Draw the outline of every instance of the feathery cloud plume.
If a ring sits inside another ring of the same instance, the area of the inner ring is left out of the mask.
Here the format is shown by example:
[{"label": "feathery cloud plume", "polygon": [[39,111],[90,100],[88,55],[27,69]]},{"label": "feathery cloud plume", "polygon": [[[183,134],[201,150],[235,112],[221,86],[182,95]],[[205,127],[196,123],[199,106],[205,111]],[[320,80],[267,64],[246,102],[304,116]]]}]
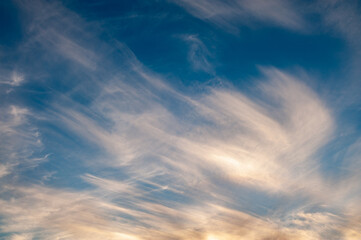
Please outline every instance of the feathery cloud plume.
[{"label": "feathery cloud plume", "polygon": [[174,0],[175,3],[185,8],[189,13],[198,18],[212,23],[230,32],[238,32],[239,26],[247,25],[258,21],[293,30],[299,31],[303,31],[305,27],[305,22],[290,1],[276,0],[277,1],[255,0],[226,1],[212,0],[191,1],[187,0]]}]

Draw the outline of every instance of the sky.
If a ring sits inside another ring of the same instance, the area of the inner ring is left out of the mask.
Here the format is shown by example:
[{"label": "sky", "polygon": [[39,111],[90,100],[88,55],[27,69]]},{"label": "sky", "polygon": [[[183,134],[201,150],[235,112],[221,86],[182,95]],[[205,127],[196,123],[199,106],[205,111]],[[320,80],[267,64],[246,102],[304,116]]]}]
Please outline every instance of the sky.
[{"label": "sky", "polygon": [[203,240],[355,240],[361,238],[361,2],[336,0],[126,0],[2,0],[0,7],[0,240],[186,240],[190,239]]}]

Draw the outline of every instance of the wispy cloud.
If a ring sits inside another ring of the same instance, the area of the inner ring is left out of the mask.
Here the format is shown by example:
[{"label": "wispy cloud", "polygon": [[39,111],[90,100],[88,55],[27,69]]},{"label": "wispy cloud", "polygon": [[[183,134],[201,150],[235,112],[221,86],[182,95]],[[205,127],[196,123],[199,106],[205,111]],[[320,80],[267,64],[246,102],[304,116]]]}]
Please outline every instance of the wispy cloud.
[{"label": "wispy cloud", "polygon": [[341,86],[347,94],[343,94],[338,97],[341,107],[345,109],[345,105],[350,105],[357,104],[360,100],[357,90],[360,86],[359,76],[360,74],[360,70],[359,66],[361,62],[361,46],[360,42],[361,34],[361,18],[359,13],[360,5],[358,1],[327,1],[321,0],[315,2],[313,10],[320,15],[322,26],[339,38],[346,42],[347,48],[344,52],[345,55],[347,51],[348,55],[342,63],[345,67],[342,68],[342,75],[339,77],[344,79]]},{"label": "wispy cloud", "polygon": [[10,85],[14,86],[18,86],[23,82],[25,78],[23,77],[25,76],[17,72],[13,72],[12,77],[11,75],[11,80]]},{"label": "wispy cloud", "polygon": [[214,69],[212,65],[209,60],[211,56],[211,54],[207,47],[205,45],[197,36],[193,35],[186,35],[182,38],[188,43],[189,47],[188,58],[194,70],[198,70],[214,74]]},{"label": "wispy cloud", "polygon": [[[171,162],[165,163],[178,165],[186,161],[188,166],[193,165],[193,169],[201,168],[203,164],[221,175],[228,173],[225,177],[240,183],[254,184],[267,189],[278,190],[291,183],[288,178],[295,175],[299,168],[315,168],[313,156],[319,148],[326,144],[333,129],[333,122],[329,112],[312,91],[290,76],[276,70],[264,69],[270,82],[262,84],[260,88],[268,94],[269,102],[274,102],[274,106],[258,103],[256,99],[251,99],[240,93],[225,89],[216,89],[196,100],[180,94],[173,101],[189,106],[189,112],[181,113],[194,116],[194,122],[179,122],[178,117],[164,106],[160,105],[153,96],[146,96],[141,92],[134,89],[131,98],[127,99],[129,106],[138,106],[132,102],[141,99],[147,103],[153,103],[151,108],[144,108],[133,109],[138,113],[134,114],[118,107],[118,101],[108,101],[110,92],[106,91],[107,99],[99,98],[94,107],[104,116],[108,116],[115,125],[112,129],[105,129],[83,115],[67,109],[62,109],[65,122],[70,124],[71,128],[96,143],[101,143],[102,148],[115,156],[119,156],[116,161],[121,165],[136,164],[138,171],[143,164],[137,165],[153,155],[164,159],[173,158]],[[117,93],[115,85],[111,83],[115,95]],[[283,169],[284,164],[288,165],[288,169]],[[107,113],[104,112],[103,106],[107,108]],[[195,124],[199,122],[205,123],[201,125]],[[157,166],[165,165],[160,162]],[[314,115],[314,119],[309,118]]]},{"label": "wispy cloud", "polygon": [[8,85],[12,87],[16,87],[19,86],[24,83],[25,79],[25,76],[21,73],[17,71],[12,71],[12,72],[4,70],[1,72],[0,84],[3,84]]},{"label": "wispy cloud", "polygon": [[328,1],[320,0],[314,4],[318,7],[314,8],[319,12],[322,17],[323,23],[334,30],[348,41],[354,45],[360,45],[358,40],[361,36],[361,32],[359,27],[361,24],[361,19],[357,11],[358,7],[358,3],[355,1],[346,2],[340,1]]},{"label": "wispy cloud", "polygon": [[297,11],[296,7],[289,1],[278,0],[274,1],[258,0],[254,1],[250,0],[230,1],[208,0],[195,1],[181,0],[173,1],[183,7],[194,16],[201,19],[215,24],[227,31],[234,32],[238,32],[239,26],[249,25],[258,21],[277,26],[299,31],[303,31],[306,25],[301,13]]},{"label": "wispy cloud", "polygon": [[[168,83],[164,76],[153,72],[141,63],[127,46],[113,39],[107,43],[86,31],[89,24],[58,3],[19,1],[20,6],[31,15],[27,42],[22,47],[40,49],[38,58],[52,68],[61,59],[63,71],[70,70],[67,76],[73,80],[71,91],[54,91],[42,111],[16,105],[1,107],[0,123],[1,157],[0,174],[2,187],[0,194],[1,232],[7,234],[7,239],[200,239],[208,240],[245,239],[356,239],[360,228],[359,179],[356,170],[360,168],[358,159],[360,143],[356,141],[347,151],[343,164],[344,174],[341,181],[324,175],[320,151],[332,140],[338,124],[330,105],[295,74],[272,67],[260,67],[261,76],[250,87],[253,91],[245,91],[229,84],[225,87],[209,87],[197,93],[187,94]],[[182,1],[178,2],[195,16],[231,30],[238,28],[238,21],[249,18],[298,31],[304,27],[302,17],[295,12],[288,1],[246,1],[232,2],[208,1]],[[38,181],[30,182],[19,174],[21,166],[34,167],[46,160],[52,161],[52,155],[40,154],[40,149],[53,141],[62,146],[64,138],[73,140],[73,145],[56,151],[57,157],[70,166],[64,178],[72,178],[79,184],[62,185],[61,180],[49,183],[54,171],[42,175]],[[211,54],[200,38],[194,35],[184,35],[190,49],[188,57],[195,69],[215,74],[209,59]],[[59,133],[43,142],[34,118],[43,120],[42,130]],[[90,156],[93,149],[97,149],[102,154]],[[76,157],[71,154],[77,146],[80,150]],[[15,175],[10,182],[5,177]]]},{"label": "wispy cloud", "polygon": [[[28,109],[16,106],[11,106],[8,108],[1,108],[2,115],[0,118],[0,130],[1,136],[0,138],[2,143],[0,148],[1,158],[2,160],[0,164],[0,177],[4,177],[10,174],[17,174],[21,168],[26,168],[33,167],[48,158],[40,155],[42,144],[39,132],[36,127],[32,125],[31,121],[28,119],[32,117],[31,113]],[[14,168],[20,167],[17,172],[14,172]]]},{"label": "wispy cloud", "polygon": [[[172,94],[174,104],[188,106],[188,111],[179,113],[171,111],[152,94],[144,94],[143,90],[134,89],[122,82],[119,89],[118,79],[108,82],[109,86],[104,86],[104,91],[93,103],[91,109],[109,120],[112,124],[111,129],[79,112],[65,108],[57,108],[65,124],[78,134],[105,150],[109,155],[109,159],[102,159],[98,166],[115,168],[129,177],[122,181],[87,175],[82,178],[95,186],[95,191],[109,201],[117,201],[116,207],[138,220],[130,226],[146,226],[161,232],[152,234],[153,238],[187,237],[183,226],[197,226],[200,232],[188,236],[232,238],[242,233],[245,236],[282,236],[292,238],[302,236],[306,239],[321,236],[323,227],[302,231],[295,227],[288,227],[289,222],[285,223],[281,229],[276,231],[280,224],[277,218],[270,222],[262,217],[254,218],[241,211],[237,214],[243,215],[240,221],[251,221],[253,226],[258,226],[257,233],[249,228],[237,231],[233,225],[225,226],[222,219],[216,220],[227,211],[237,211],[224,206],[230,204],[242,209],[242,200],[229,193],[224,195],[224,184],[241,192],[251,189],[267,197],[277,192],[290,199],[297,198],[301,193],[305,198],[313,199],[305,205],[326,201],[328,186],[321,176],[316,152],[326,144],[334,129],[334,125],[331,113],[313,91],[294,77],[275,69],[264,67],[263,71],[266,79],[259,84],[259,98],[252,98],[230,89],[213,89],[209,92],[195,98],[179,93],[176,89],[160,88],[161,94]],[[186,203],[158,197],[163,194],[174,197],[179,196],[188,199]],[[194,117],[190,122],[179,120],[178,113]],[[217,208],[216,202],[221,210],[217,215],[209,216],[205,213]],[[228,234],[220,230],[212,232],[213,226],[223,226]],[[179,222],[175,229],[164,221]],[[127,102],[127,108],[123,108],[119,103],[119,98]],[[205,223],[203,219],[215,219],[216,223]],[[150,224],[154,222],[161,223],[162,229]],[[157,205],[147,206],[154,201]],[[160,214],[156,208],[163,208]],[[208,206],[212,210],[198,206]],[[148,78],[157,78],[147,74]],[[137,236],[143,235],[138,231]],[[148,216],[141,212],[146,211]]]},{"label": "wispy cloud", "polygon": [[[85,31],[87,23],[74,13],[68,10],[58,2],[54,2],[46,4],[41,0],[31,1],[24,0],[26,1],[18,1],[18,4],[28,16],[29,20],[27,31],[28,41],[25,42],[23,48],[29,49],[28,54],[31,53],[30,49],[36,48],[43,51],[43,55],[46,52],[47,58],[51,58],[50,56],[55,53],[56,57],[61,56],[66,59],[77,63],[88,70],[93,70],[96,68],[96,64],[95,64],[97,57],[89,48],[90,42],[82,41],[85,39],[76,36],[83,35],[91,39],[89,32]],[[38,48],[39,43],[42,48]]]}]

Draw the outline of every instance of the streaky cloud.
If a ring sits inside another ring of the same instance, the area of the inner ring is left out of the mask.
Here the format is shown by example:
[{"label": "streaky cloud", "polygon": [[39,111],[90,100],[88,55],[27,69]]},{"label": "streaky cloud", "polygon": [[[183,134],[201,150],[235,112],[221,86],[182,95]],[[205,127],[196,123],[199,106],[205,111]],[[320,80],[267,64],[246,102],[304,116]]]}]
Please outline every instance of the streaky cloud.
[{"label": "streaky cloud", "polygon": [[[27,24],[26,40],[20,46],[20,53],[38,62],[19,61],[30,68],[40,63],[43,67],[21,73],[7,81],[6,85],[19,86],[23,83],[21,76],[43,83],[39,76],[55,77],[55,82],[66,90],[51,90],[51,97],[45,99],[41,110],[26,104],[1,104],[0,127],[0,182],[2,186],[0,193],[1,234],[6,239],[150,239],[202,239],[206,240],[255,239],[358,239],[361,226],[359,170],[360,138],[348,146],[340,168],[341,178],[327,175],[323,170],[322,151],[334,138],[339,125],[331,104],[327,102],[295,72],[270,66],[259,67],[260,75],[246,89],[233,85],[224,78],[218,77],[225,84],[221,86],[208,86],[197,92],[190,93],[174,86],[165,74],[158,74],[147,67],[126,44],[116,39],[104,40],[98,35],[99,27],[86,21],[57,2],[18,0],[18,5],[31,19]],[[295,31],[304,31],[305,24],[301,14],[297,12],[290,1],[220,1],[216,0],[191,2],[186,0],[175,2],[196,17],[233,32],[242,24],[262,23]],[[198,35],[183,34],[183,40],[189,43],[188,60],[195,70],[218,75],[211,61],[212,54]],[[44,171],[32,181],[26,170],[43,167],[45,161],[65,169],[65,175]],[[59,63],[61,72],[50,74]],[[51,145],[52,152],[42,151]]]},{"label": "streaky cloud", "polygon": [[174,0],[175,3],[185,8],[192,15],[205,21],[210,22],[230,32],[237,33],[240,26],[249,25],[253,24],[258,21],[269,24],[297,31],[304,31],[306,25],[302,16],[295,8],[290,1],[277,0],[275,1],[255,0],[255,1],[250,0],[230,1],[208,0],[195,1],[183,0]]},{"label": "streaky cloud", "polygon": [[211,53],[205,45],[197,36],[193,35],[186,35],[181,37],[188,43],[189,47],[188,58],[194,70],[199,70],[212,74],[214,74],[214,68],[210,62],[209,59],[211,57]]}]

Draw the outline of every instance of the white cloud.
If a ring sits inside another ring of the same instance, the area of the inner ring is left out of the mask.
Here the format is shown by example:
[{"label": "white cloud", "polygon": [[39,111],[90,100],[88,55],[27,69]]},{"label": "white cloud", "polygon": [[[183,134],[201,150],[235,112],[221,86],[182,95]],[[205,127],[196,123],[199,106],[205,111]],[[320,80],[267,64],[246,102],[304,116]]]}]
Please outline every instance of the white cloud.
[{"label": "white cloud", "polygon": [[25,78],[23,74],[17,71],[12,71],[10,74],[10,72],[6,70],[2,70],[0,71],[2,76],[0,78],[0,84],[3,84],[8,85],[12,87],[17,87],[21,85],[25,80]]},{"label": "white cloud", "polygon": [[284,236],[293,236],[288,233],[279,233],[274,224],[235,210],[213,204],[206,204],[202,206],[191,206],[179,208],[175,207],[170,208],[163,205],[138,199],[131,203],[137,210],[122,207],[95,196],[88,192],[79,193],[56,190],[40,187],[28,187],[27,189],[19,187],[15,189],[8,188],[14,195],[11,202],[1,200],[0,203],[3,208],[2,214],[7,221],[2,225],[1,230],[5,232],[28,232],[14,235],[10,239],[38,238],[51,239],[120,239],[167,239],[171,238],[186,239],[192,238],[205,239],[210,236],[224,236],[231,239],[238,236],[243,236],[248,239],[255,239],[280,234]]},{"label": "white cloud", "polygon": [[[109,176],[83,175],[82,179],[93,186],[92,190],[73,192],[36,186],[26,189],[16,186],[11,187],[15,197],[12,202],[2,200],[1,204],[8,210],[1,212],[7,221],[2,231],[9,232],[25,231],[47,238],[63,237],[81,239],[94,239],[123,237],[144,239],[145,235],[159,239],[179,238],[184,239],[191,238],[206,239],[210,236],[227,239],[243,236],[248,239],[255,239],[279,236],[293,239],[297,236],[310,236],[300,230],[276,226],[277,219],[255,217],[225,205],[231,204],[242,209],[241,200],[231,194],[223,195],[224,186],[237,186],[240,190],[244,187],[253,189],[267,195],[275,192],[291,198],[298,196],[299,191],[311,198],[320,199],[317,192],[326,188],[319,175],[315,153],[327,142],[334,126],[330,112],[314,92],[294,77],[273,68],[263,69],[266,80],[259,82],[259,98],[250,97],[237,91],[226,88],[213,89],[199,96],[189,97],[166,85],[162,85],[162,80],[138,66],[133,74],[135,81],[148,82],[150,88],[170,97],[175,105],[187,107],[180,112],[174,112],[158,99],[157,95],[142,88],[135,88],[130,84],[115,77],[102,85],[102,91],[86,109],[74,103],[65,108],[56,104],[48,118],[56,120],[60,127],[79,136],[104,150],[106,158],[90,164],[97,169],[109,166],[126,174],[127,178],[122,180]],[[26,116],[30,114],[29,110],[15,107],[9,109],[13,126],[4,127],[2,132],[14,132],[14,127],[26,123]],[[174,201],[166,198],[158,198],[159,194],[177,195],[187,198],[189,202]],[[111,123],[106,125],[101,121],[95,121],[89,114],[89,110]],[[192,116],[191,120],[182,119],[179,114]],[[239,229],[239,223],[249,222]],[[216,179],[222,179],[222,185]],[[23,212],[31,206],[31,210]]]},{"label": "white cloud", "polygon": [[1,178],[9,174],[10,172],[9,166],[2,164],[0,164],[0,178]]},{"label": "white cloud", "polygon": [[[175,104],[187,105],[189,110],[181,113],[192,117],[192,121],[181,121],[176,114],[159,102],[153,94],[146,94],[141,90],[129,87],[124,82],[118,90],[117,78],[109,82],[104,91],[93,103],[92,109],[112,122],[112,128],[106,128],[80,112],[66,108],[58,108],[60,119],[75,132],[105,150],[112,157],[101,159],[100,166],[111,166],[127,173],[130,179],[126,184],[89,175],[84,176],[85,180],[95,185],[102,195],[112,198],[124,194],[134,202],[140,196],[151,198],[153,191],[169,191],[175,194],[180,194],[203,206],[211,201],[230,202],[236,206],[240,204],[232,195],[222,196],[223,187],[217,183],[216,179],[222,179],[225,184],[251,188],[266,194],[277,192],[291,198],[297,197],[301,193],[312,199],[326,200],[320,196],[320,191],[327,195],[327,186],[320,176],[317,151],[327,143],[334,129],[334,125],[331,113],[313,91],[294,77],[275,69],[263,68],[266,80],[260,82],[259,89],[260,98],[252,98],[231,89],[214,89],[195,98],[180,94],[174,94],[175,89],[161,88],[163,94],[171,93]],[[153,186],[151,192],[141,188],[143,182]],[[136,208],[144,207],[149,203],[140,201]],[[127,102],[127,107],[118,104],[120,99]],[[167,204],[167,200],[154,199]],[[160,179],[167,179],[165,186]],[[140,218],[139,213],[131,213]],[[135,207],[128,207],[129,212]],[[147,74],[148,79],[154,77]],[[172,212],[171,208],[164,212]]]},{"label": "white cloud", "polygon": [[12,240],[29,240],[33,239],[32,235],[28,234],[17,234],[13,235],[9,238]]},{"label": "white cloud", "polygon": [[299,31],[303,31],[305,27],[305,23],[300,12],[299,13],[294,5],[289,1],[278,0],[274,1],[260,0],[248,0],[230,1],[208,0],[194,1],[184,0],[175,0],[174,2],[185,8],[189,13],[196,17],[214,24],[230,32],[237,32],[240,26],[252,24],[256,21],[259,21],[264,23]]},{"label": "white cloud", "polygon": [[192,65],[193,69],[198,70],[199,70],[213,74],[214,74],[214,70],[212,65],[209,60],[211,56],[211,54],[205,45],[197,36],[193,35],[187,35],[182,38],[187,42],[189,46],[188,59]]},{"label": "white cloud", "polygon": [[11,79],[11,81],[10,85],[15,86],[17,86],[21,85],[21,84],[24,80],[25,78],[23,77],[25,76],[17,72],[13,72]]},{"label": "white cloud", "polygon": [[[75,33],[86,33],[83,29],[85,25],[77,16],[58,5],[48,5],[40,1],[33,5],[26,1],[22,6],[38,17],[30,24],[34,34],[32,39],[53,54],[84,67],[85,75],[90,71],[103,78],[92,81],[81,81],[78,91],[86,96],[95,81],[98,92],[92,96],[89,105],[80,105],[69,96],[54,96],[54,102],[42,115],[59,129],[101,150],[103,154],[99,160],[81,156],[71,160],[88,167],[77,177],[90,186],[85,190],[53,188],[36,185],[20,186],[16,183],[6,184],[0,192],[0,201],[2,222],[1,231],[12,234],[12,238],[69,239],[312,239],[317,239],[328,223],[330,231],[340,231],[350,238],[359,228],[359,216],[358,197],[353,196],[358,185],[354,175],[338,185],[331,185],[323,178],[317,153],[331,139],[335,126],[332,113],[315,92],[294,76],[273,68],[261,68],[264,78],[256,84],[257,91],[251,96],[232,87],[211,88],[197,95],[189,96],[172,87],[158,75],[147,70],[127,47],[114,41],[115,47],[104,46],[125,61],[121,67],[111,62],[100,64],[101,54],[94,47],[96,41],[83,45],[87,38],[78,40]],[[283,1],[228,2],[214,1],[181,1],[182,5],[195,16],[232,30],[238,28],[238,22],[251,16],[259,21],[268,21],[275,25],[298,30],[303,28],[303,21],[290,4]],[[0,167],[0,176],[7,177],[23,160],[37,164],[50,156],[36,157],[31,154],[41,146],[40,135],[29,119],[34,116],[29,109],[13,106],[3,110],[6,114],[0,116],[1,140],[6,143],[0,147],[2,157],[8,159]],[[197,70],[210,71],[207,48],[197,37],[189,36],[187,40],[191,42],[190,59]],[[280,198],[282,202],[271,209],[263,202]],[[324,205],[327,210],[311,214],[305,210]],[[331,214],[334,209],[345,215],[341,222],[333,221],[337,213]],[[247,203],[264,211],[262,216],[248,208]],[[339,205],[344,199],[349,199],[345,207]],[[346,188],[352,182],[356,187]],[[101,170],[110,169],[113,174]],[[337,193],[340,198],[332,198]],[[89,169],[95,170],[91,175]]]},{"label": "white cloud", "polygon": [[89,70],[95,70],[98,57],[90,48],[91,42],[84,40],[92,37],[85,30],[87,23],[81,19],[78,15],[68,10],[58,2],[47,3],[41,0],[30,1],[24,0],[26,1],[18,1],[18,5],[29,15],[31,19],[27,25],[27,42],[25,42],[23,48],[34,48],[40,44],[45,51],[40,53],[35,53],[39,57],[45,55],[47,59],[55,59],[53,53],[56,56],[62,56],[65,60],[69,60]]},{"label": "white cloud", "polygon": [[47,156],[41,158],[35,155],[40,152],[42,145],[38,130],[34,127],[29,119],[33,116],[28,109],[12,105],[12,106],[6,108],[2,108],[0,112],[4,113],[0,116],[0,139],[2,143],[0,147],[0,152],[2,160],[0,166],[0,177],[4,177],[10,174],[14,173],[14,168],[19,166],[28,167],[35,167],[42,161],[46,160]]}]

